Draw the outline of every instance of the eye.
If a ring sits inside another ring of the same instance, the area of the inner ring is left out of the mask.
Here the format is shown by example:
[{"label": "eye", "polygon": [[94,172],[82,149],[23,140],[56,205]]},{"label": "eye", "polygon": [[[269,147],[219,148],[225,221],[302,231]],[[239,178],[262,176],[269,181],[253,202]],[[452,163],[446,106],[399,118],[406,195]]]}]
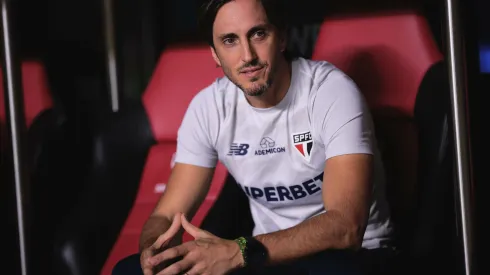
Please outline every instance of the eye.
[{"label": "eye", "polygon": [[223,40],[223,44],[226,45],[231,45],[235,43],[236,41],[236,39],[234,38],[226,38],[224,39]]},{"label": "eye", "polygon": [[263,30],[260,30],[254,33],[254,35],[255,38],[261,39],[265,37],[266,37],[267,33]]}]

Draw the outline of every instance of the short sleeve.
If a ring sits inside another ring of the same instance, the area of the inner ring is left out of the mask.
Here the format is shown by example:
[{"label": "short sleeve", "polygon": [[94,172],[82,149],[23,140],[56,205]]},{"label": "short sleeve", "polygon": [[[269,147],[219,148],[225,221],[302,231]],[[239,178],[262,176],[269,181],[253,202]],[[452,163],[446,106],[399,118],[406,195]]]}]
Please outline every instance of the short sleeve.
[{"label": "short sleeve", "polygon": [[372,120],[364,98],[355,84],[348,76],[339,71],[332,71],[322,84],[319,85],[313,106],[313,123],[315,131],[323,143],[325,148],[325,153],[326,159],[341,155],[361,153],[368,154],[373,154],[374,148],[374,132]]},{"label": "short sleeve", "polygon": [[215,105],[207,103],[207,95],[201,92],[200,94],[196,95],[189,105],[178,131],[177,142],[177,150],[175,160],[176,163],[182,163],[211,168],[215,167],[217,163],[217,155],[212,138],[214,134],[217,123],[214,118],[214,114],[218,111],[212,109]]}]

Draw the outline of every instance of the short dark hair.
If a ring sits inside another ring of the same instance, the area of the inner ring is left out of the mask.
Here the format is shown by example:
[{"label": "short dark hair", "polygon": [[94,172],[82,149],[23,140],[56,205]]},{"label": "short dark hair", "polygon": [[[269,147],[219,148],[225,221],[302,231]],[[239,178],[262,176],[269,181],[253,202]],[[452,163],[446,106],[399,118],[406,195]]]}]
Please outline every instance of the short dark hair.
[{"label": "short dark hair", "polygon": [[[219,10],[226,4],[235,0],[205,0],[201,6],[199,14],[199,29],[203,37],[210,46],[214,47],[213,36],[213,27],[215,19]],[[255,0],[261,2],[264,8],[269,22],[277,28],[281,32],[287,32],[288,27],[286,18],[287,18],[287,9],[285,0]]]}]

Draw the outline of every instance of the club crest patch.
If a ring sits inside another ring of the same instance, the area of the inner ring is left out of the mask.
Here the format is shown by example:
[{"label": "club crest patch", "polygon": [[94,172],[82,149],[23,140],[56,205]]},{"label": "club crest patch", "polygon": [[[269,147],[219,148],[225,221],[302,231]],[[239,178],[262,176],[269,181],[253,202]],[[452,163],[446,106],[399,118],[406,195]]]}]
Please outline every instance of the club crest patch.
[{"label": "club crest patch", "polygon": [[310,161],[313,144],[313,140],[310,131],[307,132],[294,134],[292,136],[293,144],[296,149],[296,150],[305,160],[309,162]]}]

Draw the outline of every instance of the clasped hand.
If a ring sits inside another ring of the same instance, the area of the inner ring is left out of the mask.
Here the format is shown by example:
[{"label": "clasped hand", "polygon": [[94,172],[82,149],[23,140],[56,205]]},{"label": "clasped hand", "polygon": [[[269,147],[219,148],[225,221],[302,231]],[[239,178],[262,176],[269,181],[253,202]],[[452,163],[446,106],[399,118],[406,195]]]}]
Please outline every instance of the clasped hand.
[{"label": "clasped hand", "polygon": [[[174,218],[172,224],[168,230],[157,239],[153,245],[142,252],[141,258],[141,262],[144,275],[153,275],[153,269],[162,263],[182,256],[182,259],[166,267],[155,275],[175,275],[179,274],[192,275],[208,274],[209,275],[217,275],[226,274],[239,267],[243,264],[243,259],[238,244],[231,240],[222,239],[212,234],[193,225],[186,219],[184,215],[179,213]],[[194,241],[187,242],[178,246],[167,248],[168,244],[173,237],[177,234],[181,227],[194,238]]]}]

